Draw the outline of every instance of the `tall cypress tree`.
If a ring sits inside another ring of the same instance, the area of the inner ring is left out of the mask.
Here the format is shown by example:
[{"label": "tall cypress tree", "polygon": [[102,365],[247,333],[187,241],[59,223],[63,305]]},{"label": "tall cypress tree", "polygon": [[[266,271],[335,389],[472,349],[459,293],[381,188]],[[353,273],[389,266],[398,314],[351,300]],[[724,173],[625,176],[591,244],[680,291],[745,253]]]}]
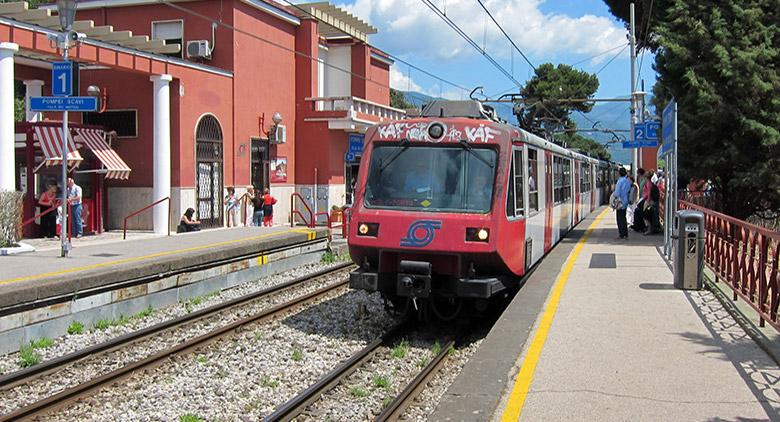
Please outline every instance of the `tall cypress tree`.
[{"label": "tall cypress tree", "polygon": [[[713,1],[655,0],[650,34],[645,36],[656,53],[655,68],[660,77],[655,87],[657,111],[672,97],[677,98],[679,114],[679,160],[682,176],[710,179],[723,197],[724,211],[740,219],[764,211],[780,212],[780,77],[777,66],[780,61],[780,29],[778,12],[780,5],[779,0],[717,0]],[[620,1],[608,0],[612,11],[621,10]]]}]

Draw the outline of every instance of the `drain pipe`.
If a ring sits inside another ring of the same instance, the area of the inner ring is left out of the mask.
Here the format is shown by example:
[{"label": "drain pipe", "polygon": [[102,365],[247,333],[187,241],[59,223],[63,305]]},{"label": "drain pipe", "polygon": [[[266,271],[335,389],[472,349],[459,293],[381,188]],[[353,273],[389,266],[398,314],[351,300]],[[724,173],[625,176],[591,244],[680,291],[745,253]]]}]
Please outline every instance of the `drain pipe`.
[{"label": "drain pipe", "polygon": [[316,226],[317,220],[318,206],[317,208],[318,198],[318,186],[317,182],[318,174],[318,170],[315,166],[314,173],[314,188],[313,197],[314,213],[312,225]]}]

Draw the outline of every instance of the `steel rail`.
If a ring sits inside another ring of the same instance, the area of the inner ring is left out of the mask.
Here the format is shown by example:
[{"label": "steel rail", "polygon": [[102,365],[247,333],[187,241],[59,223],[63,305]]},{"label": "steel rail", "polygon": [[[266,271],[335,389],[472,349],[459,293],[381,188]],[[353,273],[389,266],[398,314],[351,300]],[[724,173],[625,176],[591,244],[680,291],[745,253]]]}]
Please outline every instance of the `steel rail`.
[{"label": "steel rail", "polygon": [[375,419],[375,421],[384,421],[399,420],[403,413],[426,386],[429,380],[442,369],[449,353],[450,348],[454,347],[455,341],[453,340],[448,342],[432,360],[407,386]]},{"label": "steel rail", "polygon": [[[0,422],[32,418],[54,410],[110,383],[114,383],[142,369],[148,369],[163,363],[164,360],[172,356],[184,353],[217,340],[250,324],[264,321],[283,313],[316,300],[348,284],[348,280],[343,280],[310,293],[264,310],[254,315],[221,327],[138,361],[133,362],[115,370],[46,398],[4,415],[0,415]],[[351,264],[347,264],[329,272],[335,272]]]},{"label": "steel rail", "polygon": [[402,322],[380,337],[376,339],[314,383],[302,392],[279,407],[271,414],[264,418],[264,422],[289,421],[300,415],[308,406],[320,399],[322,395],[335,386],[361,366],[376,353],[381,346],[389,344],[406,326],[406,322]]}]

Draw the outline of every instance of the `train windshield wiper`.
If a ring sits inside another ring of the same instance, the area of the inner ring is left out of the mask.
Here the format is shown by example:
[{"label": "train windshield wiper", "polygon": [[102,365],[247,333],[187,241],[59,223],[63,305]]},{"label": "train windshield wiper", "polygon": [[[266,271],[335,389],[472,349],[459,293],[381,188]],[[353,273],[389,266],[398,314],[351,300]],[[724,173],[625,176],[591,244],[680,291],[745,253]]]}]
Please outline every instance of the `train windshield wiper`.
[{"label": "train windshield wiper", "polygon": [[404,152],[409,148],[409,140],[406,138],[402,138],[400,142],[402,147],[394,152],[394,154],[384,163],[382,163],[379,169],[379,173],[381,173]]},{"label": "train windshield wiper", "polygon": [[460,145],[474,157],[478,159],[488,166],[488,167],[492,169],[494,168],[494,164],[490,162],[479,154],[478,154],[473,151],[473,147],[464,139],[463,139],[459,141]]}]

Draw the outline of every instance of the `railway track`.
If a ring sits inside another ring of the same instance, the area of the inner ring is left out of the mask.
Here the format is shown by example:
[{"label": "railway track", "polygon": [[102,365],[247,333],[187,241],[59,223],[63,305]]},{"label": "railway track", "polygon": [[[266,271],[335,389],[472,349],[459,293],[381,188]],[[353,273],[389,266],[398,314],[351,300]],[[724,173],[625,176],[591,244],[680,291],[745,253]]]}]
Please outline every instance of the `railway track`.
[{"label": "railway track", "polygon": [[[345,380],[374,356],[382,347],[388,347],[406,331],[407,323],[403,322],[369,344],[295,397],[282,405],[264,419],[264,422],[290,421],[303,414],[307,408],[321,399],[332,389]],[[383,410],[374,420],[379,421],[397,420],[425,387],[428,381],[443,367],[450,350],[456,342],[452,340],[447,342],[428,364],[421,369],[418,374]]]},{"label": "railway track", "polygon": [[[216,329],[136,361],[13,411],[4,415],[0,415],[0,422],[23,419],[29,419],[46,414],[88,395],[92,392],[126,377],[133,373],[158,366],[171,356],[182,354],[215,341],[239,330],[248,325],[268,320],[317,300],[347,285],[348,280],[343,280],[266,309],[260,312]],[[10,373],[0,377],[0,390],[6,390],[22,384],[29,383],[47,375],[55,373],[68,366],[84,359],[96,358],[108,352],[128,347],[142,341],[189,324],[273,295],[302,285],[317,279],[337,274],[352,268],[352,264],[347,263],[302,277],[256,292],[237,298],[152,326],[113,339],[51,360],[27,369]]]}]

